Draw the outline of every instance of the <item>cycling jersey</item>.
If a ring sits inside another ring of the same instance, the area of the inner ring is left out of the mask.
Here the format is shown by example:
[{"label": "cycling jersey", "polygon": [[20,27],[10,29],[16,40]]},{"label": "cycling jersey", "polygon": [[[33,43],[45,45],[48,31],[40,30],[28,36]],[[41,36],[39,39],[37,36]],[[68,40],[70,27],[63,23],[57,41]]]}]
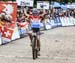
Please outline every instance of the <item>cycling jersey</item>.
[{"label": "cycling jersey", "polygon": [[42,17],[40,16],[35,16],[37,17],[33,16],[28,17],[31,19],[31,27],[34,28],[40,28],[40,22]]}]

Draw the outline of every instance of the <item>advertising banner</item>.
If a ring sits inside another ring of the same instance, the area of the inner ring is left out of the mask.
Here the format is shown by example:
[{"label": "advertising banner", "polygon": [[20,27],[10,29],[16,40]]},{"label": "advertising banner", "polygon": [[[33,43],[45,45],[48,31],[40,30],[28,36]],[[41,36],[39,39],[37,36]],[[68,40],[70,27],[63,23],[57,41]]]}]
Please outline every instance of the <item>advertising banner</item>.
[{"label": "advertising banner", "polygon": [[17,4],[20,6],[24,6],[33,7],[34,1],[35,0],[16,0]]},{"label": "advertising banner", "polygon": [[37,1],[37,9],[49,9],[49,2],[47,1]]},{"label": "advertising banner", "polygon": [[[2,30],[2,38],[3,42],[10,42],[12,39],[13,33],[16,31],[14,30],[16,27],[16,23],[17,9],[17,3],[13,3],[5,2],[0,2],[0,14],[5,16],[4,20],[2,21],[0,21],[0,23],[2,23],[4,24],[0,26]],[[5,21],[8,19],[10,22]],[[17,36],[15,39],[18,38]],[[17,30],[18,30],[18,29],[17,28]],[[19,34],[18,33],[18,35],[19,35]]]},{"label": "advertising banner", "polygon": [[18,26],[20,37],[24,37],[26,34],[27,36],[27,34],[29,30],[29,23],[27,22],[20,22],[19,21]]},{"label": "advertising banner", "polygon": [[0,31],[0,46],[2,44],[1,33]]},{"label": "advertising banner", "polygon": [[45,24],[45,29],[51,29],[52,28],[51,25],[50,19],[45,19],[44,26]]},{"label": "advertising banner", "polygon": [[73,4],[69,5],[67,5],[67,8],[71,9],[75,9],[75,5]]}]

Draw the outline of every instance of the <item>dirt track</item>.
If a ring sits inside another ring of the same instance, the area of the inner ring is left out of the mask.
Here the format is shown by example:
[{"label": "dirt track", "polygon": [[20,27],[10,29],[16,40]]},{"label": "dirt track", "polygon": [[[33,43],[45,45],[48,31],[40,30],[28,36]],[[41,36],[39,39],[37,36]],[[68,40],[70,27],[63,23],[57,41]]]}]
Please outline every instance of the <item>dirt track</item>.
[{"label": "dirt track", "polygon": [[28,37],[23,38],[19,40],[14,41],[11,43],[4,45],[0,46],[0,63],[75,63],[75,27],[59,27],[61,28],[56,28],[51,30],[43,31],[41,32],[44,34],[41,34],[41,55],[37,60],[33,60],[32,57],[32,51],[30,46],[30,42]]}]

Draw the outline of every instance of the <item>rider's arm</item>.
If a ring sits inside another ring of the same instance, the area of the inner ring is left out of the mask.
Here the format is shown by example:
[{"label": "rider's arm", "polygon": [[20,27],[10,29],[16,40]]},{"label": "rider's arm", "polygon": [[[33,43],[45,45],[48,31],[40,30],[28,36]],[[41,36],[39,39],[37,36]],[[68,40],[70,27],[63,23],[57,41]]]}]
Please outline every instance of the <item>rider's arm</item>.
[{"label": "rider's arm", "polygon": [[43,10],[43,13],[39,16],[42,16],[42,18],[45,14],[45,10]]},{"label": "rider's arm", "polygon": [[26,21],[30,23],[31,19],[30,21],[31,17],[30,16],[26,16],[25,19]]},{"label": "rider's arm", "polygon": [[45,13],[46,15],[45,10],[43,10],[43,13],[38,16],[41,16],[41,22],[43,22],[45,17]]},{"label": "rider's arm", "polygon": [[25,17],[25,19],[28,23],[30,21],[29,17]]},{"label": "rider's arm", "polygon": [[24,7],[24,13],[28,18],[29,16],[29,14],[27,14],[27,11]]},{"label": "rider's arm", "polygon": [[26,21],[29,22],[30,22],[30,15],[26,13],[28,12],[27,11],[24,7],[24,13],[26,17],[25,18]]}]

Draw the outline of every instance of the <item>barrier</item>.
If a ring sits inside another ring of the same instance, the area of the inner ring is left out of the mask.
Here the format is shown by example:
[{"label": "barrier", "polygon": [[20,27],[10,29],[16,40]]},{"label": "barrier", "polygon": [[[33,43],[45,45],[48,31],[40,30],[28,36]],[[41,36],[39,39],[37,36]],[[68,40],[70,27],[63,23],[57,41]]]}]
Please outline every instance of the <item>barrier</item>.
[{"label": "barrier", "polygon": [[0,34],[0,46],[2,44],[1,33]]},{"label": "barrier", "polygon": [[73,25],[71,26],[75,25],[74,19],[75,20],[73,17],[71,17],[69,18],[70,22],[70,25]]},{"label": "barrier", "polygon": [[47,30],[52,28],[50,22],[46,22],[48,23],[45,23],[45,29]]},{"label": "barrier", "polygon": [[62,17],[60,19],[63,27],[64,26],[71,26],[75,25],[75,19],[72,17]]},{"label": "barrier", "polygon": [[70,24],[71,26],[70,21],[68,17],[65,18],[66,24],[68,26],[70,26]]},{"label": "barrier", "polygon": [[[17,26],[13,29],[7,29],[6,27],[6,30],[10,31],[12,35],[12,37],[8,38],[10,37],[4,37],[2,34],[2,37],[0,33],[0,45],[3,44],[10,42],[13,40],[17,39],[18,38],[24,37],[28,32],[31,28],[30,29],[30,25],[26,22],[22,22],[24,23],[20,23],[20,24],[17,28]],[[66,26],[71,26],[75,25],[75,18],[71,17],[57,17],[53,19],[49,19],[43,23],[41,23],[41,30],[45,30],[52,29],[57,27]],[[9,32],[5,31],[8,32],[4,34],[7,34],[4,36],[11,35],[7,33]],[[4,28],[4,30],[5,30],[5,29]],[[13,30],[13,31],[12,32],[12,30]],[[3,32],[2,31],[2,33],[3,33]]]},{"label": "barrier", "polygon": [[18,27],[19,25],[18,30],[19,30],[20,38],[24,37],[28,32],[30,28],[28,23],[26,22],[21,22],[23,23],[18,23]]},{"label": "barrier", "polygon": [[75,26],[75,19],[73,17],[74,24]]},{"label": "barrier", "polygon": [[60,17],[60,18],[62,25],[63,26],[67,26],[68,22],[67,24],[65,17]]},{"label": "barrier", "polygon": [[12,37],[11,41],[12,40],[14,40],[20,38],[20,34],[19,33],[17,25],[13,30],[14,31]]},{"label": "barrier", "polygon": [[51,29],[51,27],[52,29],[51,24],[49,19],[46,19],[44,23],[44,26],[46,30],[49,29]]},{"label": "barrier", "polygon": [[51,19],[49,20],[44,23],[44,25],[45,29],[49,29],[58,27],[65,26],[71,26],[75,25],[75,18],[71,17],[57,17],[53,19]]},{"label": "barrier", "polygon": [[41,32],[43,30],[45,30],[45,26],[44,23],[40,23],[40,28]]},{"label": "barrier", "polygon": [[55,20],[56,26],[58,27],[62,26],[62,24],[60,18],[61,17],[56,17]]},{"label": "barrier", "polygon": [[2,29],[2,44],[5,44],[12,41],[11,40],[13,34],[13,30],[9,28],[5,27]]},{"label": "barrier", "polygon": [[[18,29],[16,33],[15,30],[16,32],[16,26],[15,25],[16,21],[17,9],[17,3],[9,2],[0,2],[0,13],[2,14],[4,11],[5,15],[6,17],[7,15],[6,19],[9,20],[7,19],[9,15],[11,18],[12,23],[9,23],[5,20],[1,20],[4,24],[5,25],[1,25],[1,29],[2,31],[1,30],[2,35],[0,39],[1,39],[1,44],[3,44],[13,41],[11,40],[15,40],[18,36],[17,32],[18,34]],[[10,11],[10,9],[11,9],[11,10]],[[2,13],[2,11],[3,11],[3,12]],[[17,36],[16,37],[16,35],[17,35]]]},{"label": "barrier", "polygon": [[50,20],[51,28],[55,28],[57,24],[55,23],[54,19],[52,19]]}]

